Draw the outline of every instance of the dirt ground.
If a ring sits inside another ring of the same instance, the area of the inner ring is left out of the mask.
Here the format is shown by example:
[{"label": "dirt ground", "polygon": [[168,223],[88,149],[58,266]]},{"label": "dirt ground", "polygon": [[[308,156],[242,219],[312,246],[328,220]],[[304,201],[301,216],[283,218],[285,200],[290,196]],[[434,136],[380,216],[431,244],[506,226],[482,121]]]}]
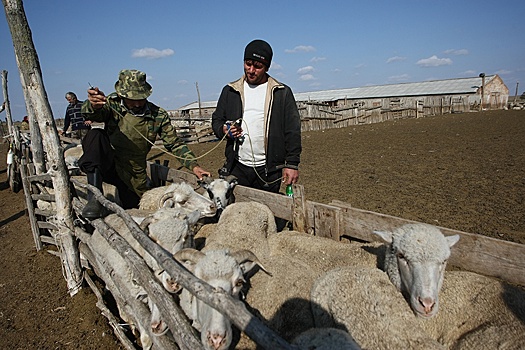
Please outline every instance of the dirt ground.
[{"label": "dirt ground", "polygon": [[[316,132],[303,132],[303,150],[300,171],[300,183],[304,185],[307,199],[323,203],[336,199],[349,203],[355,207],[468,232],[481,234],[525,244],[525,111],[492,111],[479,113],[456,114],[418,119],[409,119]],[[44,251],[36,253],[26,212],[23,193],[12,193],[6,183],[6,164],[0,166],[0,300],[0,349],[121,349],[105,319],[95,305],[96,299],[87,287],[74,297],[69,296],[58,258]],[[223,160],[223,146],[217,143],[190,145],[197,155],[205,155],[199,163],[215,174]],[[6,159],[7,144],[0,144],[0,159]],[[170,165],[178,166],[174,159]]]}]

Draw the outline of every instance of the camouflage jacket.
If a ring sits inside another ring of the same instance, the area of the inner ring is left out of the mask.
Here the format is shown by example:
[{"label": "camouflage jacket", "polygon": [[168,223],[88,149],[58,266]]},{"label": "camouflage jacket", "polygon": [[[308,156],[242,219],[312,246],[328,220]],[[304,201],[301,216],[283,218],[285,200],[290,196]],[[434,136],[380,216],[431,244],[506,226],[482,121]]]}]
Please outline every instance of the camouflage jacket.
[{"label": "camouflage jacket", "polygon": [[82,104],[82,115],[88,120],[105,123],[105,129],[109,136],[111,144],[115,152],[115,162],[117,173],[122,180],[140,196],[147,190],[146,158],[157,137],[161,139],[167,150],[174,154],[184,167],[191,170],[198,165],[195,156],[182,140],[177,137],[167,112],[163,109],[148,101],[146,111],[143,116],[136,116],[130,113],[121,105],[121,99],[115,92],[107,96],[106,105],[95,111],[88,100]]}]

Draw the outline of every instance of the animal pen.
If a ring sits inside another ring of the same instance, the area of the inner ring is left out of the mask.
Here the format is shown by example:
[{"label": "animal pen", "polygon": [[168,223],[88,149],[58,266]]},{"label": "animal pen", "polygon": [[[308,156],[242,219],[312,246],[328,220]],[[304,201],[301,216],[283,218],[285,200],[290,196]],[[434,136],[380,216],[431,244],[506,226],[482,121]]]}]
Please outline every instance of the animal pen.
[{"label": "animal pen", "polygon": [[[80,214],[85,204],[87,191],[91,189],[104,206],[122,217],[135,239],[158,261],[159,265],[185,288],[229,317],[238,329],[243,331],[262,347],[269,349],[290,349],[295,348],[266,326],[263,321],[248,312],[242,302],[215,290],[183,268],[153,242],[138,227],[125,210],[107,199],[93,187],[70,177],[74,222],[73,239],[80,244],[80,251],[69,253],[81,262],[83,279],[98,297],[97,305],[108,320],[118,338],[126,348],[134,349],[135,345],[124,330],[118,313],[111,309],[93,278],[101,279],[121,308],[131,313],[135,323],[146,329],[150,318],[150,310],[133,296],[125,294],[126,288],[121,288],[122,281],[116,280],[111,268],[89,244],[93,228],[99,229],[102,235],[130,266],[134,275],[165,316],[171,333],[151,338],[158,349],[199,349],[201,345],[195,331],[190,325],[171,295],[164,290],[144,261],[115,230],[99,218],[90,223],[82,219]],[[373,241],[372,230],[390,230],[410,221],[404,219],[351,207],[347,203],[336,201],[326,204],[308,201],[301,185],[294,185],[294,198],[239,186],[234,189],[236,202],[253,201],[267,205],[275,215],[291,222],[294,230],[339,241],[352,240]],[[522,257],[525,251],[522,245],[474,234],[441,228],[445,235],[459,234],[461,238],[452,253],[449,263],[459,268],[502,279],[515,284],[525,285],[524,268]],[[36,248],[41,249],[56,245],[60,224],[56,221],[57,211],[38,209],[36,201],[56,202],[51,185],[52,176],[50,172],[36,175],[31,153],[22,153],[17,159],[26,198],[28,212]],[[199,187],[193,174],[155,163],[149,163],[149,175],[156,185],[183,181]],[[61,256],[67,252],[48,249],[50,253]]]},{"label": "animal pen", "polygon": [[[149,331],[150,310],[133,295],[126,294],[126,290],[101,253],[93,250],[90,239],[93,229],[97,229],[112,248],[116,250],[132,271],[134,276],[160,310],[170,331],[162,336],[150,336],[157,349],[201,349],[202,347],[197,334],[171,295],[161,286],[144,260],[119,234],[102,219],[89,222],[80,216],[86,202],[87,191],[92,191],[102,205],[122,218],[132,235],[169,275],[195,296],[228,317],[236,327],[262,347],[268,349],[297,349],[278,334],[266,326],[264,321],[249,312],[243,302],[213,288],[193,275],[149,238],[120,206],[105,198],[100,191],[73,178],[66,167],[63,151],[44,91],[38,63],[32,42],[24,42],[32,36],[27,32],[25,36],[13,36],[15,50],[24,51],[30,62],[32,53],[34,64],[20,68],[26,101],[31,117],[31,142],[22,140],[16,126],[9,122],[9,139],[14,155],[13,186],[18,183],[15,177],[19,178],[23,187],[36,250],[45,249],[60,257],[70,293],[74,295],[86,283],[98,298],[97,304],[125,348],[135,350],[135,344],[122,327],[120,317],[108,303],[94,278],[101,280],[121,309],[129,313],[134,323]],[[234,189],[236,202],[253,201],[267,205],[275,216],[290,221],[294,230],[339,241],[350,240],[373,241],[372,230],[391,230],[411,221],[400,218],[355,208],[344,202],[334,201],[328,204],[308,201],[302,185],[294,185],[294,197],[289,197],[239,186]],[[444,235],[459,234],[461,238],[452,252],[450,264],[459,268],[498,278],[525,287],[525,246],[484,236],[442,228]],[[166,164],[149,163],[149,175],[156,186],[168,183],[185,181],[197,188],[196,178],[189,173],[169,168]],[[47,210],[37,206],[37,201],[50,203]],[[7,89],[4,83],[4,97],[8,102]]]}]

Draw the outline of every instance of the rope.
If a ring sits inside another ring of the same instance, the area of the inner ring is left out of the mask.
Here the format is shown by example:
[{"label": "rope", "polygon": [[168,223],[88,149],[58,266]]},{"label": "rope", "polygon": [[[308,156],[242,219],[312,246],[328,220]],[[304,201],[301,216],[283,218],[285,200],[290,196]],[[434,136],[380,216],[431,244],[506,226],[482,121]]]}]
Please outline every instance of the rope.
[{"label": "rope", "polygon": [[[253,164],[255,159],[254,154],[252,141],[249,132],[247,124],[241,118],[241,125],[244,125],[246,129],[246,133],[242,136],[247,136],[250,145],[250,149],[252,157],[252,167],[255,173],[260,180],[266,185],[270,185],[282,180],[282,176],[275,180],[270,182],[268,182],[261,177]],[[135,131],[154,148],[164,153],[177,159],[186,160],[188,158],[178,157],[172,153],[168,152],[157,146],[146,137],[137,129],[133,126],[132,126]],[[217,144],[217,145],[206,152],[202,155],[194,158],[197,160],[202,158],[206,156],[212,152],[223,143],[227,135],[233,136],[230,131],[230,126],[227,124],[228,131]],[[108,103],[109,108],[110,108],[121,117],[124,118],[122,114]]]}]

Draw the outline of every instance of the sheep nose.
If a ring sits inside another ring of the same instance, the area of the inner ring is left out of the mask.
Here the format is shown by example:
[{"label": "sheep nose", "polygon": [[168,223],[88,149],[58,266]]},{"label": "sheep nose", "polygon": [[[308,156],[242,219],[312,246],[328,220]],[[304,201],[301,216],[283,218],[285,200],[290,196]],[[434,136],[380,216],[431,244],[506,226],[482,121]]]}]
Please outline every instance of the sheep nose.
[{"label": "sheep nose", "polygon": [[226,341],[226,338],[224,334],[212,333],[214,334],[208,333],[208,342],[210,346],[214,349],[219,349],[223,346]]},{"label": "sheep nose", "polygon": [[419,298],[419,301],[420,303],[424,308],[425,313],[431,313],[435,304],[434,298],[426,297],[424,298]]},{"label": "sheep nose", "polygon": [[167,325],[161,320],[157,320],[159,321],[152,321],[151,324],[151,328],[153,333],[157,335],[162,335],[167,329]]}]

